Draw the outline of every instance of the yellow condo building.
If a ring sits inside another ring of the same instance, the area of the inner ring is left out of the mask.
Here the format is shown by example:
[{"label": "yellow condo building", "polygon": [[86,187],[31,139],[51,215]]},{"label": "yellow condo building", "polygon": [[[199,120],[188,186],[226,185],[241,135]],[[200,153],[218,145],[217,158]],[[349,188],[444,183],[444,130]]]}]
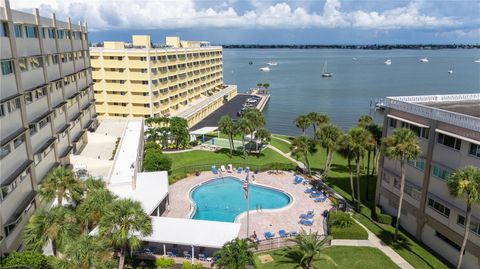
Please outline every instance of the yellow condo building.
[{"label": "yellow condo building", "polygon": [[100,118],[178,116],[186,119],[190,127],[196,124],[238,93],[235,85],[223,85],[223,73],[222,46],[210,46],[208,42],[200,41],[183,41],[178,37],[166,37],[166,45],[153,45],[148,35],[133,35],[131,44],[123,42],[104,42],[103,47],[90,46],[92,69],[96,102],[96,110]]}]

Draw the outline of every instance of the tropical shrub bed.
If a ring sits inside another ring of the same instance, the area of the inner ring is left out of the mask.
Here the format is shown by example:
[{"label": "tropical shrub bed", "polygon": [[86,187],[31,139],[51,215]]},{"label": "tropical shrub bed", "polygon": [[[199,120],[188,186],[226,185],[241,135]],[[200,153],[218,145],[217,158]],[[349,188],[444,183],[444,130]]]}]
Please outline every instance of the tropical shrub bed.
[{"label": "tropical shrub bed", "polygon": [[366,230],[354,221],[352,217],[347,213],[338,211],[331,212],[328,220],[329,230],[334,239],[351,239],[364,240],[368,239],[368,234]]}]

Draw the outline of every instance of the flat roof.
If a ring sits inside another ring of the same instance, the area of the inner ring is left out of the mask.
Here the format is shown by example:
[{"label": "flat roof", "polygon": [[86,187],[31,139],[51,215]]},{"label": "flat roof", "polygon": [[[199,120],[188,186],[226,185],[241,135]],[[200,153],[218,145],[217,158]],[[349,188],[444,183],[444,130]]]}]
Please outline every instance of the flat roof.
[{"label": "flat roof", "polygon": [[121,198],[131,199],[140,202],[145,212],[150,215],[165,198],[168,194],[168,189],[169,185],[168,180],[168,171],[161,171],[157,172],[151,172],[139,173],[136,175],[135,188],[133,184],[112,186],[108,187],[113,193]]},{"label": "flat roof", "polygon": [[475,117],[480,118],[480,100],[466,100],[464,101],[442,102],[434,102],[424,103],[425,106],[427,106],[444,110],[458,113]]},{"label": "flat roof", "polygon": [[126,128],[123,134],[118,148],[116,154],[111,174],[109,180],[109,185],[115,186],[116,185],[130,185],[137,171],[136,163],[140,144],[140,139],[143,139],[143,135],[142,131],[143,127],[143,119],[133,119],[128,121]]},{"label": "flat roof", "polygon": [[218,130],[218,127],[202,127],[202,128],[192,131],[190,131],[190,134],[193,135],[202,135],[210,133]]},{"label": "flat roof", "polygon": [[161,243],[203,247],[220,248],[227,242],[232,240],[238,237],[240,231],[241,223],[222,222],[190,219],[161,217],[152,217],[153,233],[149,236],[141,238],[144,241]]}]

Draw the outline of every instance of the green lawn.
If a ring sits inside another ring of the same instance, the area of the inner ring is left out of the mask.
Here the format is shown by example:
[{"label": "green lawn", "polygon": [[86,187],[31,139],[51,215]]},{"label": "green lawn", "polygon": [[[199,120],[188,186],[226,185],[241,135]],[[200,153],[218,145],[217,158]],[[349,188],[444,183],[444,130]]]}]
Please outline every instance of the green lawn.
[{"label": "green lawn", "polygon": [[357,223],[353,221],[351,225],[347,227],[343,228],[334,225],[335,214],[348,214],[339,212],[338,213],[334,213],[330,214],[329,221],[330,234],[332,235],[334,239],[348,239],[363,240],[367,240],[368,238],[368,234],[366,230]]},{"label": "green lawn", "polygon": [[293,140],[294,137],[285,135],[277,134],[272,134],[272,136],[281,138],[289,141]]},{"label": "green lawn", "polygon": [[273,136],[272,137],[270,143],[273,146],[285,153],[286,153],[290,152],[290,147],[291,145],[281,140],[277,139]]},{"label": "green lawn", "polygon": [[210,170],[212,165],[219,167],[222,165],[234,164],[234,167],[243,166],[249,166],[252,170],[257,168],[263,170],[271,166],[280,165],[279,168],[286,167],[294,169],[296,165],[289,160],[278,153],[271,149],[268,148],[263,150],[259,157],[257,154],[248,154],[244,156],[237,152],[232,156],[229,155],[229,150],[225,149],[215,152],[197,150],[188,152],[168,154],[172,161],[172,172],[169,178],[171,183],[186,176],[188,172]]},{"label": "green lawn", "polygon": [[[335,261],[336,265],[326,261],[316,261],[316,268],[328,269],[331,268],[341,269],[345,268],[366,269],[400,268],[379,250],[375,248],[366,247],[335,246],[325,249],[323,253],[330,256]],[[294,264],[289,262],[289,260],[284,257],[284,250],[278,250],[276,251],[260,254],[258,255],[270,254],[274,260],[274,261],[265,264],[261,264],[256,255],[257,269],[289,269],[294,268]]]}]

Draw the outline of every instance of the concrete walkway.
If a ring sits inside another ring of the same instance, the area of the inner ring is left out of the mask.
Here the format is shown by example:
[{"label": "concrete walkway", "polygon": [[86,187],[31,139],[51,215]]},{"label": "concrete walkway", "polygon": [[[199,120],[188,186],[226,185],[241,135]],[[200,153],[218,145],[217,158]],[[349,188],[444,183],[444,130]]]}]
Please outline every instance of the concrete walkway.
[{"label": "concrete walkway", "polygon": [[291,142],[285,139],[278,137],[274,135],[272,135],[272,138],[275,139],[282,141],[286,143],[291,144]]},{"label": "concrete walkway", "polygon": [[291,153],[285,153],[280,150],[277,148],[271,145],[268,145],[267,148],[269,148],[275,151],[291,161],[295,163],[301,168],[305,168],[304,164],[301,162],[293,158],[290,154]]}]

